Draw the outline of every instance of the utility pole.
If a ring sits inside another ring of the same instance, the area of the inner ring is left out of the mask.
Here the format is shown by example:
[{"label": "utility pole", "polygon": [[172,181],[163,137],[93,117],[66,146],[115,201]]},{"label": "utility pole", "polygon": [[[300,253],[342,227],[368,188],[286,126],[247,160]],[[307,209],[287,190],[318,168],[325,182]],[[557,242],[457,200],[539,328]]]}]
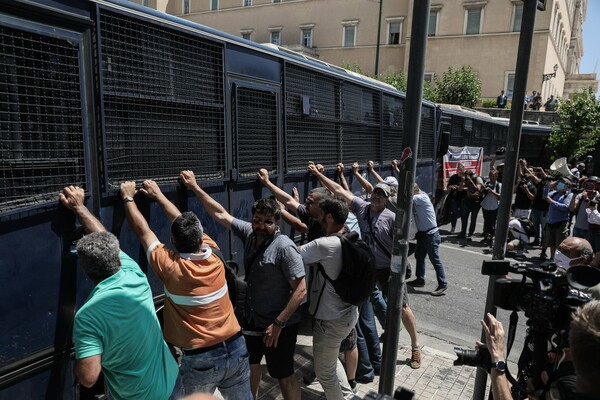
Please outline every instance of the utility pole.
[{"label": "utility pole", "polygon": [[[506,154],[501,194],[500,199],[493,252],[493,260],[503,260],[505,252],[509,218],[512,201],[512,190],[514,186],[519,150],[524,109],[524,99],[526,91],[534,29],[535,19],[539,0],[523,0],[524,4],[515,73],[515,78],[506,149]],[[485,396],[487,373],[480,368],[477,369],[473,400],[483,400]],[[488,312],[495,315],[497,310],[493,303],[494,282],[499,276],[489,276],[488,287],[484,318]],[[482,329],[481,341],[485,343],[486,337],[485,333]]]},{"label": "utility pole", "polygon": [[378,26],[377,35],[376,49],[375,64],[375,69],[374,74],[376,79],[378,78],[379,64],[380,42],[381,28],[382,10],[382,6],[383,0],[379,0]]},{"label": "utility pole", "polygon": [[381,394],[393,395],[397,353],[401,318],[403,293],[405,289],[405,274],[407,266],[409,229],[413,203],[413,186],[415,182],[415,177],[418,143],[420,129],[423,85],[430,5],[430,0],[419,0],[413,2],[414,6],[412,20],[410,55],[408,73],[408,83],[405,104],[406,108],[402,154],[399,161],[399,181],[397,203],[392,252],[387,314],[385,328],[381,374],[379,388]]}]

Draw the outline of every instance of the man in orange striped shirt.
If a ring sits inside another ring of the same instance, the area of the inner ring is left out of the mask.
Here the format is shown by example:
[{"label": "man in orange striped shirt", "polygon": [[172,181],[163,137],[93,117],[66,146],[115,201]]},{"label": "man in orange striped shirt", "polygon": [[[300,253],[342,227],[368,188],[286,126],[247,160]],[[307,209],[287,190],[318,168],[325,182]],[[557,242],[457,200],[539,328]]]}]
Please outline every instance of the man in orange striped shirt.
[{"label": "man in orange striped shirt", "polygon": [[171,224],[171,240],[177,251],[170,249],[160,242],[138,209],[133,198],[136,193],[135,182],[126,182],[121,185],[121,195],[124,201],[128,222],[146,250],[148,259],[153,270],[164,284],[165,297],[164,320],[164,339],[172,346],[181,350],[183,354],[180,372],[186,396],[194,392],[214,393],[217,387],[225,399],[252,399],[247,348],[231,303],[229,299],[224,266],[219,257],[211,250],[218,246],[203,230],[201,223],[193,212],[180,213],[176,206],[167,199],[153,180],[145,180],[140,191],[160,205]]}]

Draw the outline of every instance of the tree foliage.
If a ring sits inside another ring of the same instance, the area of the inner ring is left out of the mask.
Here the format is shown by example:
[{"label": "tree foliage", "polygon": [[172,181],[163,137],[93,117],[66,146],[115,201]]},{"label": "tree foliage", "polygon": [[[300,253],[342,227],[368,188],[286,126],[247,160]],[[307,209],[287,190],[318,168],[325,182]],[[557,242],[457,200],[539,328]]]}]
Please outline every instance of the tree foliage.
[{"label": "tree foliage", "polygon": [[[470,66],[465,65],[458,69],[449,67],[448,71],[444,73],[441,80],[436,76],[433,84],[424,80],[423,91],[423,98],[433,102],[453,104],[469,107],[473,107],[479,98],[481,93],[481,81]],[[390,72],[377,78],[401,91],[406,92],[407,88],[407,75],[402,71]],[[345,62],[342,64],[343,68],[368,76],[358,64]]]},{"label": "tree foliage", "polygon": [[471,108],[475,106],[481,94],[481,80],[469,65],[464,65],[458,69],[450,67],[443,75],[441,80],[436,77],[435,90],[435,101],[439,103],[453,104]]},{"label": "tree foliage", "polygon": [[598,127],[600,123],[600,103],[591,87],[573,95],[572,99],[567,101],[561,101],[557,111],[559,118],[559,123],[553,125],[552,131],[548,140],[547,146],[553,153],[556,158],[561,157],[574,158],[578,159],[591,153],[595,148],[600,131]]}]

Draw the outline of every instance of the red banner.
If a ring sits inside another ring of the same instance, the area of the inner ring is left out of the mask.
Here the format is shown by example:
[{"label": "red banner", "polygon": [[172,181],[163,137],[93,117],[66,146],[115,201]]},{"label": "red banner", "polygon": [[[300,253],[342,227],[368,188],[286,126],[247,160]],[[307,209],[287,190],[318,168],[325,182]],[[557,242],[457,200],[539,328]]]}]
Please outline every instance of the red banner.
[{"label": "red banner", "polygon": [[477,175],[481,175],[483,160],[483,148],[479,147],[471,147],[467,146],[463,147],[458,147],[450,146],[446,155],[444,155],[443,160],[444,191],[446,190],[449,177],[456,173],[458,164],[462,164],[465,170],[472,170]]}]

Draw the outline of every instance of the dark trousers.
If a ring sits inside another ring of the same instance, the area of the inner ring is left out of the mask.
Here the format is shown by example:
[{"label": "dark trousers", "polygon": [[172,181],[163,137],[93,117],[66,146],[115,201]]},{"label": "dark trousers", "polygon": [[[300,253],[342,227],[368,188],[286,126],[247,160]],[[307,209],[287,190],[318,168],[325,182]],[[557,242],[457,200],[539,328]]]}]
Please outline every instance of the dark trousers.
[{"label": "dark trousers", "polygon": [[462,203],[461,218],[461,236],[465,236],[467,231],[467,224],[470,215],[470,219],[471,217],[469,228],[469,236],[473,234],[475,230],[476,226],[476,221],[480,208],[480,202],[475,202],[467,199]]},{"label": "dark trousers", "polygon": [[483,230],[485,238],[492,238],[495,233],[495,229],[496,221],[498,213],[498,209],[492,210],[488,210],[482,209],[483,216],[484,220],[484,225]]}]

